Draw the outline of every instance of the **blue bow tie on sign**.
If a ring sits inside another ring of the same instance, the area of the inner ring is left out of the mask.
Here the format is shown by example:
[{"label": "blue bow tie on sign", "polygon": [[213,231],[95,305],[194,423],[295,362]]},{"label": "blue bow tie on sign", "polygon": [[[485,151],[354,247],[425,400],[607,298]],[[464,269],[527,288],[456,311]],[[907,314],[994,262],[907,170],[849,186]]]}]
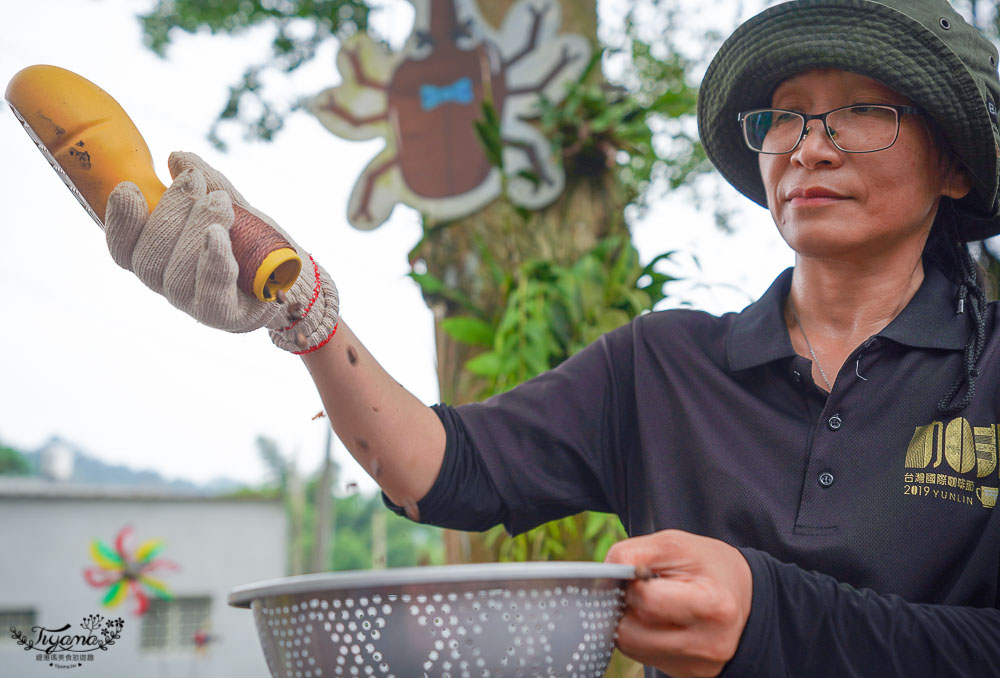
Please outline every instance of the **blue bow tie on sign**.
[{"label": "blue bow tie on sign", "polygon": [[451,102],[466,104],[472,102],[474,97],[472,83],[470,77],[463,77],[451,84],[439,87],[434,85],[426,84],[420,86],[421,109],[426,110],[431,110],[444,103]]}]

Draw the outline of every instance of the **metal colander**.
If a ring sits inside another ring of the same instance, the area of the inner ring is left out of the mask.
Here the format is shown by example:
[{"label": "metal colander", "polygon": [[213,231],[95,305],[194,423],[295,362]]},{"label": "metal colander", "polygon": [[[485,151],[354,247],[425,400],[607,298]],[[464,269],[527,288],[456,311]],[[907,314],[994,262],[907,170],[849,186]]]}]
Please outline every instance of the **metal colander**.
[{"label": "metal colander", "polygon": [[273,678],[527,678],[546,675],[567,678],[601,678],[611,658],[617,626],[623,612],[625,584],[636,575],[633,566],[596,563],[543,562],[424,567],[297,576],[238,587],[229,594],[229,605],[252,608],[267,665]]}]

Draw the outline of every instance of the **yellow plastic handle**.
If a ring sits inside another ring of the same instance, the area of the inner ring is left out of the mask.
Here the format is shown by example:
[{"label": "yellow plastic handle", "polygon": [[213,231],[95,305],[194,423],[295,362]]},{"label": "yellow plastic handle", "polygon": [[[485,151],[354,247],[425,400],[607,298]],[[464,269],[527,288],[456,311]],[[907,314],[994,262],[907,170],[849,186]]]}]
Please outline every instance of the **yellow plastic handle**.
[{"label": "yellow plastic handle", "polygon": [[123,180],[130,180],[137,184],[151,207],[156,205],[166,188],[156,175],[148,146],[129,116],[111,96],[92,82],[66,69],[48,65],[34,65],[19,71],[9,82],[5,96],[14,111],[67,176],[102,225],[108,197],[115,186]]},{"label": "yellow plastic handle", "polygon": [[[5,97],[17,117],[68,187],[102,228],[108,197],[116,185],[127,180],[137,184],[151,209],[158,203],[166,188],[156,175],[149,148],[133,122],[118,102],[94,83],[71,71],[51,65],[34,65],[19,71],[8,84]],[[265,256],[233,250],[241,269],[241,279],[249,281],[240,288],[264,302],[274,300],[278,290],[288,291],[301,271],[301,259],[292,247],[275,248]],[[275,231],[254,216],[256,227]]]}]

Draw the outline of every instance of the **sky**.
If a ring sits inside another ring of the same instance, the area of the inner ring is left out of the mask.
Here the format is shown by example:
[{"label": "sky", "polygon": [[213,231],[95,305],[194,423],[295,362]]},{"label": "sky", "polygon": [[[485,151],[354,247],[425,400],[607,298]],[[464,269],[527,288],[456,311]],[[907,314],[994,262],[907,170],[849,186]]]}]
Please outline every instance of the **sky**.
[{"label": "sky", "polygon": [[[33,452],[55,435],[105,462],[158,471],[167,478],[205,482],[221,476],[245,483],[261,483],[267,475],[254,444],[258,434],[270,437],[306,474],[319,467],[325,447],[327,421],[313,418],[323,407],[301,360],[272,346],[265,330],[238,336],[203,326],[176,309],[110,260],[101,230],[81,208],[5,106],[0,113],[0,194],[4,208],[0,224],[0,286],[5,290],[0,335],[0,443]],[[329,271],[339,288],[342,316],[388,372],[426,404],[438,403],[432,316],[408,274],[406,255],[421,235],[418,214],[398,205],[389,221],[374,231],[355,231],[346,222],[345,205],[357,176],[382,147],[381,141],[351,142],[335,137],[308,114],[293,115],[272,144],[244,142],[234,130],[222,130],[230,152],[217,152],[205,135],[247,63],[260,61],[271,39],[267,30],[254,30],[237,38],[179,35],[163,60],[143,46],[137,15],[151,8],[153,0],[55,0],[24,2],[0,1],[0,85],[26,66],[45,63],[66,67],[92,80],[113,96],[137,123],[152,152],[160,179],[169,181],[166,158],[173,149],[195,152],[224,173],[253,205],[276,220]],[[645,217],[633,225],[633,238],[644,262],[663,250],[679,251],[663,270],[682,277],[660,309],[683,304],[718,314],[741,309],[764,292],[772,279],[793,261],[766,213],[723,184],[722,200],[742,206],[729,236],[715,228],[711,213],[694,210],[690,195],[681,192],[656,201]],[[340,82],[331,44],[290,82],[275,82],[293,96],[314,94]],[[387,0],[375,19],[381,32],[401,41],[409,31],[413,10],[402,0]],[[336,440],[333,453],[342,470],[335,491],[374,491],[375,485]]]}]

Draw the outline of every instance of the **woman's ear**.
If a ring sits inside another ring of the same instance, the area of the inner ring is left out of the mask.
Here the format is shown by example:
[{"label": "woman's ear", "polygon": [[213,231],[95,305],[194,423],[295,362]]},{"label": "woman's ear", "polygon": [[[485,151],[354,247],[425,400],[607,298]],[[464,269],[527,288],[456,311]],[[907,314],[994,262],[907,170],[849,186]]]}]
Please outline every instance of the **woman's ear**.
[{"label": "woman's ear", "polygon": [[955,161],[947,172],[942,190],[942,196],[958,199],[965,197],[971,190],[971,180],[968,173],[963,165]]}]

